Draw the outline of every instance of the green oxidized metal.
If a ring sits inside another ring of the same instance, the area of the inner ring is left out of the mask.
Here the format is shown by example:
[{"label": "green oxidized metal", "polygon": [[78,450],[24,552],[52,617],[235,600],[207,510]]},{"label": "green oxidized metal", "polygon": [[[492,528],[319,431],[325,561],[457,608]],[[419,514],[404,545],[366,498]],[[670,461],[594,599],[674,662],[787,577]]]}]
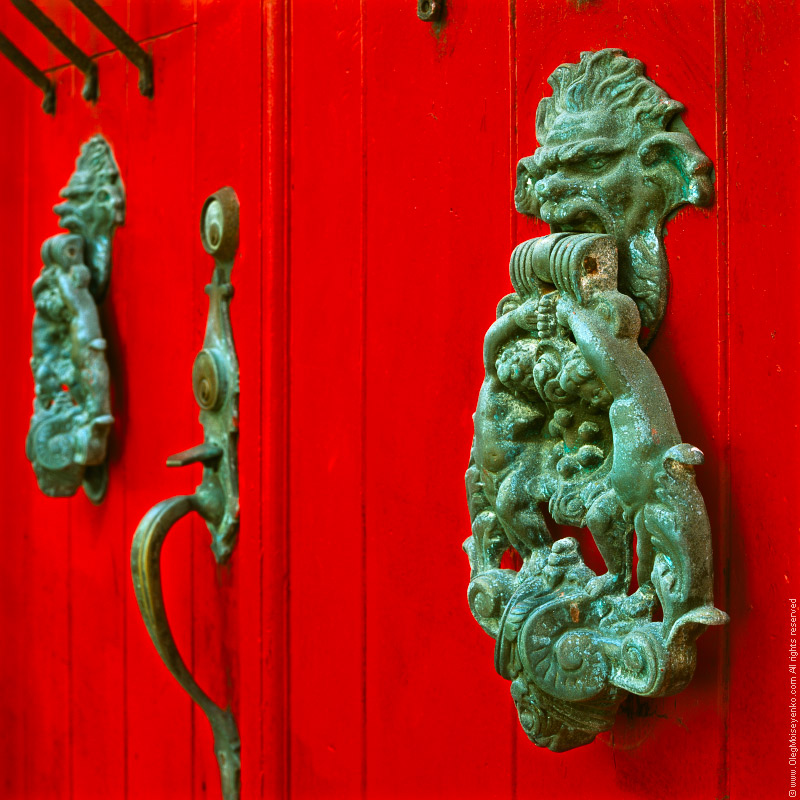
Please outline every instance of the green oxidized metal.
[{"label": "green oxidized metal", "polygon": [[663,241],[663,226],[670,215],[683,204],[710,205],[713,201],[713,170],[710,160],[702,152],[680,116],[684,108],[645,76],[642,63],[613,48],[581,55],[580,63],[560,65],[548,79],[554,93],[540,102],[536,118],[536,134],[541,145],[531,157],[520,159],[517,170],[516,206],[520,212],[541,218],[555,231],[603,232],[612,236],[618,248],[620,289],[636,301],[644,328],[649,329],[645,344],[654,336],[665,312],[668,283],[668,266]]},{"label": "green oxidized metal", "polygon": [[[677,116],[682,107],[644,77],[642,65],[616,49],[582,54],[580,64],[560,66],[550,79],[555,95],[542,101],[536,120],[541,147],[518,167],[517,208],[550,222],[553,234],[521,243],[512,253],[510,271],[514,293],[502,299],[484,342],[485,377],[475,415],[475,438],[466,483],[473,532],[464,545],[472,567],[468,602],[475,618],[496,641],[494,666],[509,681],[523,728],[534,743],[558,752],[591,742],[598,732],[609,729],[627,692],[653,697],[680,691],[692,677],[696,662],[695,639],[709,625],[725,623],[727,616],[713,606],[711,537],[707,514],[693,475],[703,453],[681,441],[665,390],[639,342],[643,318],[649,322],[651,339],[665,311],[667,265],[661,240],[664,218],[681,203],[711,201],[711,166]],[[543,512],[546,507],[555,524],[589,528],[608,569],[598,576],[584,563],[576,538],[553,539]],[[522,559],[521,570],[501,569],[501,557],[512,547]],[[637,535],[638,588],[631,593],[633,532]],[[664,618],[653,619],[658,604]]]},{"label": "green oxidized metal", "polygon": [[132,578],[137,601],[147,630],[161,658],[183,688],[205,713],[212,728],[224,800],[237,800],[240,792],[240,737],[231,709],[218,707],[197,683],[181,656],[170,628],[164,603],[160,563],[162,547],[173,525],[190,512],[196,512],[204,519],[212,537],[212,550],[218,564],[227,563],[236,544],[239,523],[238,447],[239,399],[239,368],[230,319],[230,304],[233,293],[231,274],[239,240],[239,202],[233,189],[225,186],[207,199],[201,215],[201,237],[205,251],[215,259],[212,280],[205,288],[210,300],[204,343],[195,360],[192,372],[193,387],[204,432],[204,443],[167,458],[167,466],[184,466],[198,462],[204,464],[202,481],[193,494],[172,497],[157,504],[143,517],[134,536],[131,553]]},{"label": "green oxidized metal", "polygon": [[53,207],[67,233],[48,238],[42,246],[43,268],[32,289],[36,312],[33,319],[31,368],[34,376],[36,394],[26,449],[42,492],[53,497],[74,495],[81,483],[92,502],[101,501],[107,488],[106,442],[113,419],[110,408],[108,367],[105,356],[106,342],[102,334],[97,307],[107,291],[111,265],[111,244],[115,228],[124,221],[125,194],[109,144],[98,134],[84,145],[68,184],[61,194],[65,201]]}]

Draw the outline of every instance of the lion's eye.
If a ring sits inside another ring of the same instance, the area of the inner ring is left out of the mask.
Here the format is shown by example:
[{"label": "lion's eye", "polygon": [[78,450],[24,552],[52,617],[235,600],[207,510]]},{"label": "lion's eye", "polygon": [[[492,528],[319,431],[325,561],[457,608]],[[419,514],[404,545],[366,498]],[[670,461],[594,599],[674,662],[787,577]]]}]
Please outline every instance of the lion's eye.
[{"label": "lion's eye", "polygon": [[595,156],[586,160],[584,164],[587,168],[594,171],[598,171],[607,166],[608,160],[605,156]]}]

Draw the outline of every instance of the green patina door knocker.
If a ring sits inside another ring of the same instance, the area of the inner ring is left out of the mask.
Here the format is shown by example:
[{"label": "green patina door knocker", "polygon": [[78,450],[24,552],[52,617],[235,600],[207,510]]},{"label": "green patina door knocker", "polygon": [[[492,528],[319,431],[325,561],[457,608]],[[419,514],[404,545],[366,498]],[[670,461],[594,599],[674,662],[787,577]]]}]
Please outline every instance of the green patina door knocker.
[{"label": "green patina door knocker", "polygon": [[99,503],[105,495],[108,481],[106,445],[112,422],[108,367],[105,356],[106,344],[100,325],[98,306],[107,292],[111,269],[111,245],[116,227],[124,221],[125,193],[111,149],[103,136],[96,135],[84,145],[68,184],[61,192],[64,202],[53,207],[62,227],[70,231],[47,238],[41,249],[43,268],[32,289],[35,311],[33,322],[31,367],[35,383],[35,400],[25,452],[33,466],[40,490],[51,497],[73,496],[81,485],[92,502]]},{"label": "green patina door knocker", "polygon": [[[681,441],[664,387],[643,349],[652,341],[663,318],[667,300],[668,266],[663,244],[663,225],[681,204],[708,205],[713,201],[713,168],[680,118],[683,107],[646,77],[641,63],[614,49],[583,53],[578,64],[561,64],[548,79],[554,93],[540,102],[535,125],[540,148],[518,163],[516,209],[549,223],[552,234],[521,243],[511,254],[510,275],[514,292],[501,300],[484,344],[485,377],[474,417],[475,435],[466,483],[473,534],[463,543],[470,562],[469,605],[477,621],[495,641],[495,667],[508,680],[524,731],[535,744],[560,752],[588,743],[610,726],[626,693],[655,697],[681,691],[692,677],[696,661],[695,639],[708,627],[728,620],[713,604],[711,533],[705,506],[695,482],[694,467],[704,461],[702,451]],[[542,509],[558,524],[590,529],[608,571],[598,576],[583,562],[577,538],[552,539]],[[512,548],[523,560],[520,571],[501,568],[501,558]],[[634,532],[636,536],[638,588],[631,593]]]}]

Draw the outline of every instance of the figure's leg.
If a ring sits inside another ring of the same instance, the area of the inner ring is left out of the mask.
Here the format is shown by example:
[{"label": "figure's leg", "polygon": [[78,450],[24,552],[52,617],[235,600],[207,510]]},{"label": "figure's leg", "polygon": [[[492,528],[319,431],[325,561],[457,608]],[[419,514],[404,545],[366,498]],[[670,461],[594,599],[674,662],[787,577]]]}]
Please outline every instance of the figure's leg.
[{"label": "figure's leg", "polygon": [[470,458],[470,463],[465,476],[465,482],[468,505],[471,520],[474,520],[478,514],[490,507],[490,505],[485,495],[479,469],[475,463],[474,456]]},{"label": "figure's leg", "polygon": [[622,520],[622,509],[614,491],[609,489],[598,497],[587,510],[586,523],[603,558],[608,571],[589,582],[586,587],[587,593],[594,597],[603,594],[625,592],[630,584],[632,565],[631,549],[632,541],[632,528]]},{"label": "figure's leg", "polygon": [[465,479],[472,534],[464,542],[462,546],[469,559],[473,576],[498,568],[503,554],[508,550],[510,543],[493,510],[486,496],[479,469],[472,458]]},{"label": "figure's leg", "polygon": [[530,475],[526,470],[518,469],[511,472],[503,481],[498,491],[496,503],[496,512],[512,546],[525,560],[536,554],[546,560],[552,541],[552,537],[537,502],[530,494],[526,488]]},{"label": "figure's leg", "polygon": [[637,545],[636,549],[638,562],[637,567],[637,581],[641,587],[652,581],[655,556],[650,532],[647,527],[641,514],[637,518]]}]

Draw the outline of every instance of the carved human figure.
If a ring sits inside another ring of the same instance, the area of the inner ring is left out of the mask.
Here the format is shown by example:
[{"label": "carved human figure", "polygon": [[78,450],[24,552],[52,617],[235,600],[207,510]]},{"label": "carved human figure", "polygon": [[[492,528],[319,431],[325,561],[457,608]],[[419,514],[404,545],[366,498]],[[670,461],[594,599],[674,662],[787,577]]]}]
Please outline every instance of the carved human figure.
[{"label": "carved human figure", "polygon": [[[640,318],[635,301],[617,289],[618,269],[615,245],[608,235],[559,233],[522,243],[512,254],[511,275],[516,292],[502,300],[484,343],[485,376],[475,415],[475,437],[467,481],[473,535],[464,543],[472,567],[469,594],[470,606],[478,622],[496,640],[495,663],[499,673],[509,679],[522,724],[532,741],[558,751],[585,744],[609,727],[626,690],[650,697],[681,690],[694,670],[694,641],[707,625],[722,624],[728,617],[713,607],[710,528],[704,504],[694,480],[693,465],[702,462],[701,451],[682,442],[663,386],[638,341]],[[553,541],[540,509],[545,501],[555,522],[589,529],[605,561],[607,572],[597,576],[582,560],[578,539],[567,536]],[[636,528],[639,587],[630,595],[632,535]],[[511,545],[523,561],[521,570],[501,569],[501,556]],[[663,620],[651,620],[656,598],[662,604]]]},{"label": "carved human figure", "polygon": [[50,443],[41,441],[35,449],[40,457],[39,474],[51,491],[59,491],[49,479],[53,464],[46,452],[56,450],[59,456],[69,452],[72,464],[91,465],[104,461],[107,434],[113,419],[110,413],[109,376],[105,355],[106,343],[102,335],[97,307],[89,290],[90,272],[83,262],[83,240],[78,236],[63,234],[48,239],[42,247],[43,269],[33,288],[35,311],[32,336],[33,354],[32,363],[37,383],[37,395],[32,432],[43,425],[54,434]]},{"label": "carved human figure", "polygon": [[[514,293],[500,301],[497,321],[488,329],[484,342],[485,377],[474,416],[475,432],[472,482],[478,484],[495,513],[508,541],[525,560],[527,569],[538,570],[549,557],[552,540],[538,504],[548,501],[547,474],[556,450],[563,456],[564,450],[558,451],[560,436],[568,436],[561,428],[573,415],[568,404],[581,403],[598,412],[609,405],[611,397],[591,371],[573,343],[567,340],[565,328],[557,324],[555,303],[559,294],[553,292],[523,298]],[[608,566],[608,574],[594,580],[588,590],[595,595],[621,588],[630,577],[627,539],[613,520],[619,505],[613,502],[613,492],[600,492],[587,514],[587,523]],[[591,454],[595,459],[602,458],[594,442],[600,428],[597,422],[587,421],[570,439],[580,459]],[[558,463],[562,473],[570,473],[566,466],[579,463],[569,454]],[[555,436],[542,433],[547,421]],[[535,553],[534,565],[526,561]]]},{"label": "carved human figure", "polygon": [[609,483],[625,514],[634,519],[637,534],[638,580],[640,587],[652,581],[663,609],[666,640],[684,615],[689,623],[720,624],[727,618],[713,607],[711,534],[705,506],[695,483],[693,467],[703,461],[702,452],[682,442],[666,393],[652,364],[637,343],[641,319],[633,300],[613,289],[590,293],[584,303],[562,291],[557,308],[559,322],[570,329],[584,357],[613,396],[609,417],[614,437],[614,451]]},{"label": "carved human figure", "polygon": [[[546,417],[544,406],[536,392],[533,380],[535,354],[522,337],[536,328],[538,316],[536,298],[520,304],[517,295],[511,295],[502,301],[498,309],[498,318],[486,334],[484,345],[485,376],[474,418],[475,429],[474,460],[487,498],[494,507],[510,544],[526,559],[535,551],[548,551],[551,539],[541,513],[536,505],[531,503],[523,488],[540,470],[540,458],[536,439]],[[516,339],[516,346],[500,351]]]},{"label": "carved human figure", "polygon": [[642,62],[626,57],[620,49],[581,53],[579,64],[561,64],[548,79],[554,94],[541,100],[536,117],[536,135],[540,146],[532,156],[520,159],[517,170],[516,205],[520,212],[542,218],[554,232],[571,231],[606,233],[614,236],[619,252],[620,290],[635,299],[645,329],[644,346],[653,338],[664,315],[667,300],[668,266],[663,240],[663,226],[671,214],[683,204],[706,206],[713,202],[713,167],[680,117],[684,107],[645,76]]}]

